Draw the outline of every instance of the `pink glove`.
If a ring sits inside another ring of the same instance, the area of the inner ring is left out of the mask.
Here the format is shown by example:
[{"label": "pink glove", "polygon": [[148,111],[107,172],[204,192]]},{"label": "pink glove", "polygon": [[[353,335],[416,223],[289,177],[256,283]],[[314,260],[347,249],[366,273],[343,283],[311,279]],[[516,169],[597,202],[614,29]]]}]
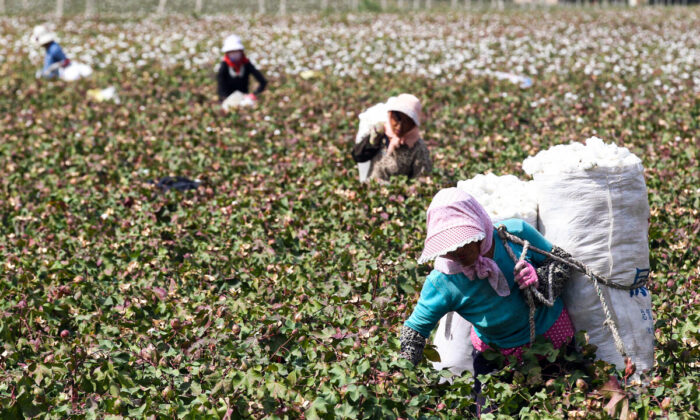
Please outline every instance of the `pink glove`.
[{"label": "pink glove", "polygon": [[536,270],[531,264],[524,260],[518,262],[515,266],[514,272],[516,280],[520,286],[520,289],[524,289],[532,285],[537,286],[538,280]]}]

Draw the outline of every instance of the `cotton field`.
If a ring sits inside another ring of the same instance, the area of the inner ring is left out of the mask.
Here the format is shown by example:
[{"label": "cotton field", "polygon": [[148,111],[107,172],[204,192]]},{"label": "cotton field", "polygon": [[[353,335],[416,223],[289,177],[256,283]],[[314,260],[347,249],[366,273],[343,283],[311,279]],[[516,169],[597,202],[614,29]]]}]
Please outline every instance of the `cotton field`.
[{"label": "cotton field", "polygon": [[[521,361],[480,379],[488,418],[584,418],[605,419],[700,418],[699,254],[700,12],[697,7],[583,8],[571,7],[380,13],[314,12],[284,15],[216,15],[207,1],[204,14],[73,16],[67,1],[65,18],[28,14],[0,17],[0,418],[475,418],[475,377],[399,358],[402,325],[415,307],[432,264],[418,264],[426,236],[426,209],[441,188],[457,187],[479,198],[494,221],[519,216],[569,248],[590,246],[609,273],[629,265],[647,283],[619,294],[643,301],[642,310],[626,307],[628,329],[645,333],[645,365],[596,359],[595,335],[579,331],[570,354],[536,340]],[[423,107],[415,115],[433,166],[421,177],[396,176],[387,181],[361,183],[352,153],[363,129],[387,130],[385,113],[361,126],[359,116],[370,107],[403,93],[412,93]],[[605,214],[607,186],[618,168],[634,169],[634,213],[622,203],[620,214],[635,223],[615,223],[607,237],[585,224],[569,231],[571,213],[594,226],[604,218],[565,199],[574,196]],[[268,82],[264,90],[221,95],[216,81],[241,70],[223,58],[222,43],[232,33],[239,35],[247,56]],[[44,50],[32,41],[39,23],[53,30],[68,59],[92,71],[76,81],[43,77]],[[599,181],[559,190],[549,187],[574,172]],[[607,251],[612,240],[625,244],[634,236],[634,250],[619,256]],[[426,346],[422,354],[439,367],[434,346]],[[591,311],[574,294],[567,307]],[[586,331],[603,330],[602,320]]]}]

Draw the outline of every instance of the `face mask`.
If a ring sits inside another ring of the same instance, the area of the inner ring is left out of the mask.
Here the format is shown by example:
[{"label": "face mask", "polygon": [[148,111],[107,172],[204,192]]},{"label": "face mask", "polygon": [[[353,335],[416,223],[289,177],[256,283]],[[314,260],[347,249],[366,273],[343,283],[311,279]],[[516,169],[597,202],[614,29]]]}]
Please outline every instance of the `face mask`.
[{"label": "face mask", "polygon": [[228,58],[232,61],[236,62],[242,59],[243,53],[239,51],[235,51],[233,52],[229,52],[228,54]]}]

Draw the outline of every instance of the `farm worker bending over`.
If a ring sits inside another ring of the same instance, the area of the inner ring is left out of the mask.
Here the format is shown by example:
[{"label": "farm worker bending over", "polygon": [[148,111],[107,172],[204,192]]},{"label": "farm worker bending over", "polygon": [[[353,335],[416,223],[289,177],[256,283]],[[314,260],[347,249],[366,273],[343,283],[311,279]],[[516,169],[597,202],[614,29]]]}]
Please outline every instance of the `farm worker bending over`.
[{"label": "farm worker bending over", "polygon": [[[496,367],[485,359],[482,353],[491,346],[505,355],[513,355],[520,359],[524,346],[530,342],[529,308],[521,289],[539,283],[538,278],[546,278],[551,264],[555,283],[562,283],[571,274],[568,266],[529,250],[526,259],[516,265],[507,252],[490,218],[483,207],[469,194],[456,188],[449,188],[438,191],[427,210],[427,236],[419,264],[435,259],[434,268],[424,283],[419,300],[412,314],[405,322],[401,332],[401,356],[417,364],[421,359],[426,340],[440,319],[449,312],[454,311],[473,324],[471,338],[474,349],[474,375],[491,373]],[[551,308],[541,304],[535,311],[536,334],[544,336],[557,348],[567,345],[576,332],[560,297]],[[519,219],[509,219],[501,222],[509,233],[528,241],[535,247],[562,257],[569,256],[564,251],[553,246],[530,225]],[[522,246],[508,242],[517,257],[522,253]],[[480,384],[476,383],[476,393],[480,391]]]},{"label": "farm worker bending over", "polygon": [[410,94],[402,94],[387,101],[388,113],[388,121],[384,123],[379,123],[372,128],[353,149],[353,159],[357,162],[371,161],[368,179],[375,179],[381,182],[388,181],[393,175],[405,175],[411,178],[427,175],[432,171],[432,165],[428,149],[421,137],[420,129],[421,105],[417,97]]},{"label": "farm worker bending over", "polygon": [[[254,100],[256,99],[255,95],[261,93],[266,87],[267,81],[260,71],[253,65],[245,55],[244,51],[244,47],[239,37],[235,35],[231,35],[224,39],[222,51],[224,55],[223,61],[220,66],[217,77],[218,85],[218,95],[220,100],[223,101],[230,95],[237,91],[248,95],[249,99]],[[249,93],[249,75],[254,76],[258,83],[257,89],[253,93]]]},{"label": "farm worker bending over", "polygon": [[39,74],[40,76],[50,78],[55,78],[59,76],[58,69],[67,67],[70,63],[70,61],[66,56],[59,45],[55,40],[55,34],[42,25],[34,27],[32,39],[36,44],[44,47],[46,51],[43,68]]}]

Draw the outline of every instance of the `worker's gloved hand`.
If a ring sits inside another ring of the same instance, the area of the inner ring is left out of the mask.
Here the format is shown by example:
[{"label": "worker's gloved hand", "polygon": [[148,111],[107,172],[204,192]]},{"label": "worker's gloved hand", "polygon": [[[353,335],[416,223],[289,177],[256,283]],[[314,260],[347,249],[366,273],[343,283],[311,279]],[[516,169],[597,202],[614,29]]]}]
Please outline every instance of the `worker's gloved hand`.
[{"label": "worker's gloved hand", "polygon": [[380,138],[384,135],[384,124],[380,122],[381,123],[376,123],[370,130],[370,138],[369,143],[374,146],[376,146],[379,142]]},{"label": "worker's gloved hand", "polygon": [[409,327],[404,325],[401,331],[400,342],[401,346],[400,357],[407,359],[416,365],[420,362],[423,356],[423,351],[427,340],[416,331]]},{"label": "worker's gloved hand", "polygon": [[529,263],[525,260],[521,260],[516,264],[514,269],[515,279],[520,286],[520,289],[524,289],[530,286],[537,286],[538,280],[536,269]]}]

